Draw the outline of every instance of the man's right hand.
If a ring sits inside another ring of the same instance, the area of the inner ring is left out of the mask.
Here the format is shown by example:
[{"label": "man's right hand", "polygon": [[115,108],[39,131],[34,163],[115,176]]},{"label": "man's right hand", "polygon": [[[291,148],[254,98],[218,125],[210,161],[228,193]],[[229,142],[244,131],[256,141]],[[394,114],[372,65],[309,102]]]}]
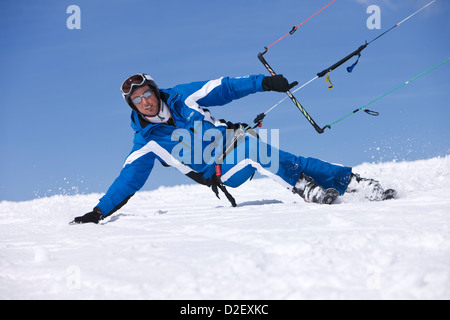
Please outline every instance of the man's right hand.
[{"label": "man's right hand", "polygon": [[92,210],[94,211],[89,212],[82,216],[78,217],[77,217],[69,224],[78,224],[93,223],[98,224],[99,221],[104,219],[100,209],[97,207],[96,207]]}]

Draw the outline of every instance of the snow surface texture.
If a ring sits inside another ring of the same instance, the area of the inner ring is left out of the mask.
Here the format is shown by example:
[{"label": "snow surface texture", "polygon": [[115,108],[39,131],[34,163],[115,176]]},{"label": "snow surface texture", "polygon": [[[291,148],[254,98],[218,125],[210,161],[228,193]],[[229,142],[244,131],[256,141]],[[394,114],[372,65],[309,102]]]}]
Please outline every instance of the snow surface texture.
[{"label": "snow surface texture", "polygon": [[138,193],[118,212],[98,225],[67,225],[73,218],[91,210],[101,195],[56,196],[24,202],[0,202],[0,299],[338,299],[450,299],[450,156],[421,161],[373,164],[363,164],[353,169],[362,176],[378,178],[385,187],[393,187],[399,191],[399,199],[382,202],[368,202],[354,195],[346,194],[338,204],[332,206],[309,204],[268,179],[256,179],[237,189],[230,190],[240,205],[233,209],[226,199],[219,200],[206,187],[198,185],[172,187]]}]

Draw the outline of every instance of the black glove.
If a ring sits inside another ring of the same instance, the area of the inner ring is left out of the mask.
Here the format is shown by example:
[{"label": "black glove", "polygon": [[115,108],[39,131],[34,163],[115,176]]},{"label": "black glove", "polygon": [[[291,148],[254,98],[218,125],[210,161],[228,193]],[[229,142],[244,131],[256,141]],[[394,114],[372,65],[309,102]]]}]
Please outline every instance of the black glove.
[{"label": "black glove", "polygon": [[78,217],[77,217],[70,223],[72,224],[76,224],[93,223],[98,224],[99,221],[104,219],[100,209],[97,207],[96,207],[90,212],[85,214],[85,215]]},{"label": "black glove", "polygon": [[297,85],[298,85],[298,82],[296,81],[290,84],[289,83],[287,79],[282,75],[276,75],[274,76],[268,76],[263,79],[262,85],[264,90],[267,91],[286,92]]}]

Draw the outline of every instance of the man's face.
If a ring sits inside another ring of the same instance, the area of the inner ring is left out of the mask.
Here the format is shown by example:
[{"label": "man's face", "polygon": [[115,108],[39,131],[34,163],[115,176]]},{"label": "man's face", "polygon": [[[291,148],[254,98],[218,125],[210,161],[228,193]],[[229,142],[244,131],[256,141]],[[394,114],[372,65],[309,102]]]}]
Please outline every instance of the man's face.
[{"label": "man's face", "polygon": [[137,89],[133,92],[131,96],[131,100],[132,100],[137,97],[142,96],[142,101],[140,103],[136,104],[135,105],[139,112],[147,116],[151,117],[156,116],[159,112],[159,102],[155,94],[153,93],[147,98],[143,97],[142,95],[148,90],[151,90],[149,86],[147,85]]}]

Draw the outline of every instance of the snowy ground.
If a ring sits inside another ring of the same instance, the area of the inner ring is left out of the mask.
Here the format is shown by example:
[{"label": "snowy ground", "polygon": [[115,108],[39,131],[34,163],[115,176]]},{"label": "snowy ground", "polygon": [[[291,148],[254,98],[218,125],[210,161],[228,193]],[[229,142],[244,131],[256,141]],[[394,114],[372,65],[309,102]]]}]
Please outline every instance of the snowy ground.
[{"label": "snowy ground", "polygon": [[257,179],[238,189],[230,190],[240,205],[232,209],[226,199],[218,200],[211,191],[202,186],[182,186],[138,193],[124,208],[100,225],[67,225],[73,218],[92,209],[101,195],[56,196],[24,202],[0,202],[0,299],[304,299],[450,299],[450,156],[421,161],[360,165],[353,170],[365,176],[376,177],[386,186],[398,188],[400,199],[373,204],[351,195],[344,196],[339,204],[328,206],[308,204],[268,179]]}]

